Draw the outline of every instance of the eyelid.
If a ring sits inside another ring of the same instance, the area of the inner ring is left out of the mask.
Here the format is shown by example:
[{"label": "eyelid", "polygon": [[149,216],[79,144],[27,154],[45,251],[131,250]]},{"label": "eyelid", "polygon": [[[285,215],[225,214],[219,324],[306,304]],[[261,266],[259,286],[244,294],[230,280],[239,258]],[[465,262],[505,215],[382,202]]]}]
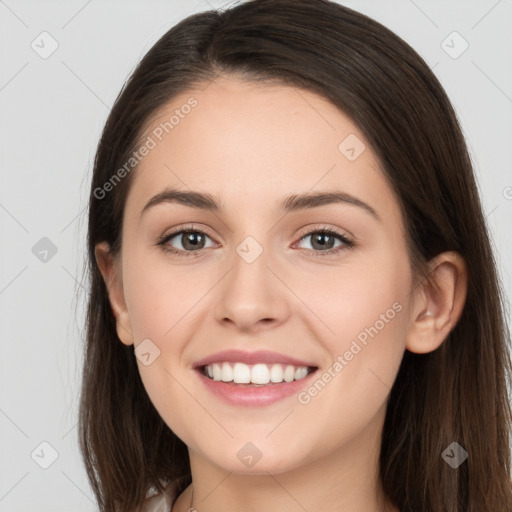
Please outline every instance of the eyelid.
[{"label": "eyelid", "polygon": [[170,237],[180,233],[184,231],[187,232],[199,232],[203,233],[207,235],[211,238],[214,238],[208,229],[193,223],[187,224],[180,225],[170,230],[159,238],[162,239]]},{"label": "eyelid", "polygon": [[314,225],[303,228],[299,231],[298,235],[301,239],[305,236],[307,236],[315,232],[329,232],[337,236],[341,236],[353,242],[354,242],[354,237],[351,233],[346,230],[336,227],[331,227],[327,225],[319,224],[314,224]]}]

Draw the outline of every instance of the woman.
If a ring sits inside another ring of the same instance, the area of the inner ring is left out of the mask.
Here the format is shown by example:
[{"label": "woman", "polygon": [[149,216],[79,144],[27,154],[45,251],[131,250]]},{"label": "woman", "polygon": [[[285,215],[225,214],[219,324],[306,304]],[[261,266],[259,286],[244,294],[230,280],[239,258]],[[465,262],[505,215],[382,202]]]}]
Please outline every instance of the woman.
[{"label": "woman", "polygon": [[419,55],[388,29],[355,11],[325,0],[253,0],[219,13],[212,11],[190,16],[167,32],[144,57],[115,102],[98,147],[91,189],[88,246],[91,280],[80,423],[81,450],[101,511],[166,510],[180,511],[282,510],[471,511],[512,509],[509,448],[510,408],[506,385],[511,366],[499,284],[468,152],[455,115],[443,88]]}]

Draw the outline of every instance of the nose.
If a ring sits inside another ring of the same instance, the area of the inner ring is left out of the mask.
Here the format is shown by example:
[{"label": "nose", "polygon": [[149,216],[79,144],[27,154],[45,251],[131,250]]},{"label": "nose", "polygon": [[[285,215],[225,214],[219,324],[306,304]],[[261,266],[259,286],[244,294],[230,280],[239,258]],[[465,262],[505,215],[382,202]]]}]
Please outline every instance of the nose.
[{"label": "nose", "polygon": [[217,295],[217,302],[215,306],[215,316],[217,320],[229,327],[246,333],[259,331],[275,327],[286,321],[290,313],[288,302],[289,298],[286,287],[277,276],[279,273],[273,264],[268,251],[264,250],[258,255],[262,248],[249,241],[247,245],[241,244],[233,256],[231,268],[220,284],[220,291]]}]

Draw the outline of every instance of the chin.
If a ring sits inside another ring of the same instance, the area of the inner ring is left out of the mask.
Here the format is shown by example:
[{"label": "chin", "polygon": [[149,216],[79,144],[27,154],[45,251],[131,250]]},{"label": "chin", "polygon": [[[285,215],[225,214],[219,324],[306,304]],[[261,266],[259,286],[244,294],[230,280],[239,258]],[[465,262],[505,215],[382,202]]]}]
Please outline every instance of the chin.
[{"label": "chin", "polygon": [[[242,444],[240,448],[226,449],[213,453],[203,453],[203,457],[207,458],[211,463],[226,471],[246,475],[259,475],[278,474],[292,471],[307,463],[308,457],[300,457],[296,451],[289,453],[280,452],[274,447],[259,445],[259,448],[254,444],[248,442]],[[234,452],[234,456],[227,457],[228,452]]]}]

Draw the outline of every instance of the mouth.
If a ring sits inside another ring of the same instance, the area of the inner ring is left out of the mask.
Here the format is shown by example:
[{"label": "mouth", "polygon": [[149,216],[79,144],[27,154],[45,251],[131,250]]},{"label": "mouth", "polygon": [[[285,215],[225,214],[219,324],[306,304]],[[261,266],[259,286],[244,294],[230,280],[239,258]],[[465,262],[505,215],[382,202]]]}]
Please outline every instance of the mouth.
[{"label": "mouth", "polygon": [[192,367],[207,392],[213,398],[218,398],[231,406],[240,407],[263,407],[283,400],[297,394],[312,381],[319,367],[306,361],[267,351],[249,352],[237,350],[230,350],[215,354],[195,362]]}]

